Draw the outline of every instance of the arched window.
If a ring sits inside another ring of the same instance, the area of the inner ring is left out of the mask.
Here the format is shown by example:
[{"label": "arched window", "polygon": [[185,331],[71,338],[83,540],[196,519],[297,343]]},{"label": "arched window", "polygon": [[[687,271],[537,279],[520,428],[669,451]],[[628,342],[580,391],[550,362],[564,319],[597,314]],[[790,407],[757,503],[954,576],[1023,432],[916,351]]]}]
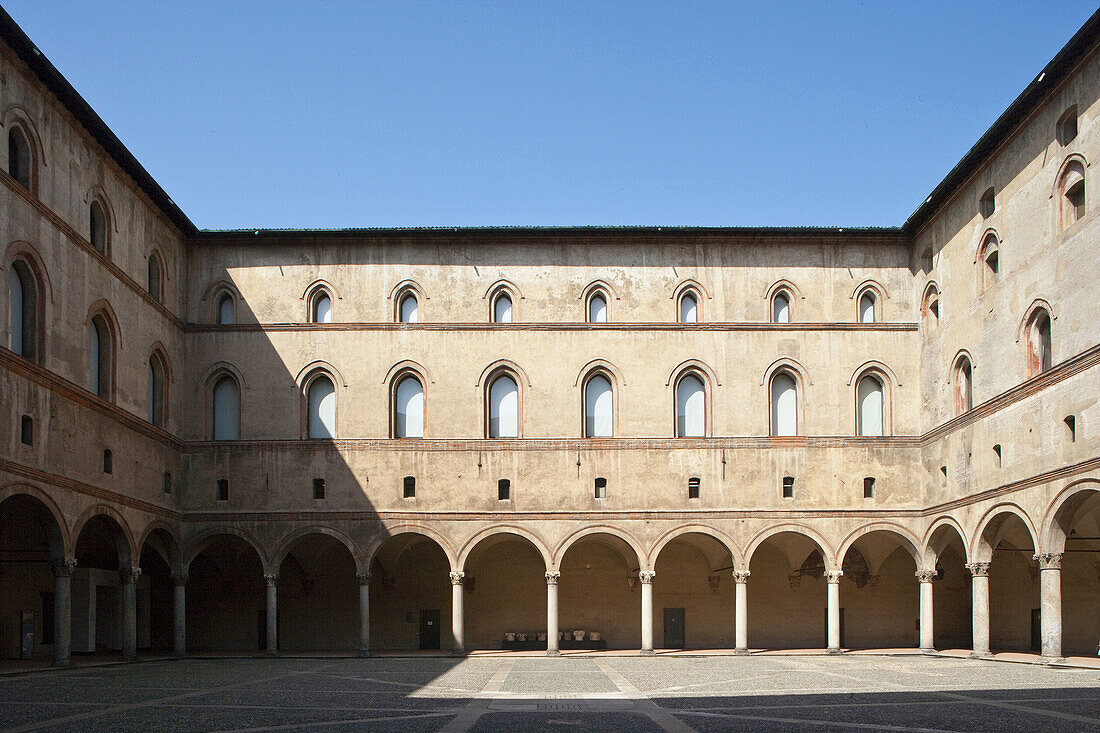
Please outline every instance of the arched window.
[{"label": "arched window", "polygon": [[37,360],[38,330],[38,293],[37,282],[25,261],[17,260],[10,264],[8,281],[9,299],[9,348],[17,354],[32,360]]},{"label": "arched window", "polygon": [[780,290],[773,296],[772,305],[772,323],[787,323],[791,322],[791,315],[790,294],[784,290]]},{"label": "arched window", "polygon": [[614,401],[612,385],[609,379],[602,374],[595,374],[585,384],[585,437],[610,437],[614,435]]},{"label": "arched window", "polygon": [[8,174],[25,189],[32,192],[34,161],[31,147],[25,132],[17,125],[12,125],[9,130],[8,137]]},{"label": "arched window", "polygon": [[979,212],[983,219],[992,216],[996,209],[995,188],[990,186],[982,195],[979,202]]},{"label": "arched window", "polygon": [[496,323],[513,323],[513,315],[512,311],[513,307],[512,298],[505,290],[495,296],[493,303],[493,321]]},{"label": "arched window", "polygon": [[328,291],[323,288],[317,288],[312,294],[310,300],[310,321],[313,323],[323,324],[332,323],[332,299]]},{"label": "arched window", "polygon": [[89,391],[105,399],[111,399],[112,367],[113,346],[110,329],[105,318],[102,314],[97,314],[92,318],[88,328],[89,350]]},{"label": "arched window", "polygon": [[857,384],[857,433],[861,436],[884,436],[884,386],[882,381],[876,376],[868,374],[862,377]]},{"label": "arched window", "polygon": [[1073,141],[1078,136],[1078,117],[1077,106],[1073,105],[1065,111],[1057,122],[1056,133],[1059,143],[1064,146]]},{"label": "arched window", "polygon": [[336,399],[335,388],[331,379],[323,374],[312,379],[308,384],[307,394],[308,412],[307,418],[308,428],[308,438],[313,439],[330,439],[336,436]]},{"label": "arched window", "polygon": [[237,440],[239,436],[240,404],[240,392],[238,384],[234,378],[228,375],[224,375],[215,383],[212,393],[212,438],[216,441]]},{"label": "arched window", "polygon": [[1048,312],[1042,308],[1037,308],[1030,318],[1027,330],[1027,370],[1028,376],[1033,376],[1051,368],[1052,364],[1051,341],[1051,320]]},{"label": "arched window", "polygon": [[999,258],[999,243],[996,235],[990,233],[983,242],[979,255],[981,270],[981,284],[983,292],[999,280],[1000,267]]},{"label": "arched window", "polygon": [[415,294],[410,292],[405,294],[400,298],[398,312],[399,322],[404,323],[419,323],[418,308],[418,300]]},{"label": "arched window", "polygon": [[231,324],[235,323],[236,317],[235,300],[232,294],[228,292],[224,292],[217,298],[216,307],[216,320],[218,324]]},{"label": "arched window", "polygon": [[679,310],[679,322],[684,323],[699,323],[699,306],[698,297],[694,292],[689,290],[682,295],[680,299]]},{"label": "arched window", "polygon": [[489,438],[513,438],[518,437],[519,420],[519,407],[517,383],[512,376],[503,373],[492,381],[489,391]]},{"label": "arched window", "polygon": [[967,356],[963,356],[958,359],[955,366],[956,409],[957,413],[961,414],[970,410],[973,406],[972,375],[972,364]]},{"label": "arched window", "polygon": [[771,435],[776,436],[792,436],[798,434],[798,404],[797,383],[793,375],[786,371],[780,371],[771,379]]},{"label": "arched window", "polygon": [[422,438],[424,434],[424,392],[422,384],[416,377],[410,375],[401,378],[397,385],[394,395],[394,438]]},{"label": "arched window", "polygon": [[155,252],[150,254],[148,261],[148,292],[158,303],[162,301],[163,283],[163,272],[159,256]]},{"label": "arched window", "polygon": [[926,289],[922,304],[921,311],[922,320],[928,328],[935,328],[938,324],[940,317],[940,294],[938,289],[934,283],[929,283]]},{"label": "arched window", "polygon": [[677,415],[677,437],[703,437],[706,433],[706,395],[704,382],[698,375],[690,373],[685,375],[678,381],[676,389]]},{"label": "arched window", "polygon": [[859,319],[859,323],[875,323],[877,320],[877,299],[874,290],[866,288],[860,296],[858,303]]},{"label": "arched window", "polygon": [[603,323],[609,321],[609,312],[607,295],[603,290],[596,290],[589,296],[588,303],[588,323]]},{"label": "arched window", "polygon": [[148,387],[148,421],[156,427],[164,427],[164,409],[166,402],[166,392],[165,369],[163,361],[157,353],[153,353],[150,357],[149,362]]},{"label": "arched window", "polygon": [[1074,160],[1065,169],[1059,182],[1061,218],[1062,229],[1068,228],[1084,217],[1086,210],[1086,204],[1084,168],[1080,162]]},{"label": "arched window", "polygon": [[102,204],[97,200],[93,200],[89,209],[89,241],[96,250],[102,254],[107,255],[108,228],[106,216]]}]

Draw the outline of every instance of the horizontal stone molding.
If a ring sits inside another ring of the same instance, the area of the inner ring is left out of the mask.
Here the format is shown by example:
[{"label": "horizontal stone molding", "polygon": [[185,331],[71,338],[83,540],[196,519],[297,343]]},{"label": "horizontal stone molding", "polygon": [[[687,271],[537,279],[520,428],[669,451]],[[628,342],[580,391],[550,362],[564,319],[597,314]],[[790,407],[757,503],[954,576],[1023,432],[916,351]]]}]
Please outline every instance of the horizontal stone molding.
[{"label": "horizontal stone molding", "polygon": [[426,331],[483,331],[490,332],[531,331],[559,331],[563,332],[594,331],[602,332],[613,331],[639,332],[644,331],[719,331],[803,332],[808,331],[917,332],[920,324],[907,322],[890,323],[822,322],[815,323],[723,322],[682,323],[676,322],[629,322],[619,321],[602,323],[572,322],[515,322],[511,323],[447,322],[396,323],[388,322],[355,322],[322,324],[312,323],[190,324],[184,326],[186,333],[231,332],[274,333],[281,332]]},{"label": "horizontal stone molding", "polygon": [[947,512],[962,507],[999,497],[1035,486],[1100,469],[1100,457],[1095,457],[1084,461],[1037,474],[987,490],[975,493],[959,499],[935,505],[926,509],[925,514],[929,515]]}]

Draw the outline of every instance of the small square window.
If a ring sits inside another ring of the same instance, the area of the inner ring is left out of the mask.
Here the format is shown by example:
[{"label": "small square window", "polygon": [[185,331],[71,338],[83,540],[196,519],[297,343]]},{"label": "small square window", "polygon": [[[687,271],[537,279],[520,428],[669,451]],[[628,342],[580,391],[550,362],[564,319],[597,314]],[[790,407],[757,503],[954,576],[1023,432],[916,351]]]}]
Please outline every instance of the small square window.
[{"label": "small square window", "polygon": [[313,498],[317,500],[325,498],[325,478],[313,478]]},{"label": "small square window", "polygon": [[864,490],[863,491],[864,498],[873,498],[876,481],[874,477],[865,477],[863,483]]},{"label": "small square window", "polygon": [[787,476],[783,478],[782,485],[782,494],[783,498],[793,498],[794,488],[794,477]]},{"label": "small square window", "polygon": [[498,501],[505,501],[510,499],[510,479],[498,479]]},{"label": "small square window", "polygon": [[224,478],[216,480],[216,497],[218,501],[228,501],[229,497],[229,480]]},{"label": "small square window", "polygon": [[407,476],[403,478],[403,498],[415,498],[416,492],[416,481],[414,476]]},{"label": "small square window", "polygon": [[1001,468],[1002,464],[1002,449],[1000,444],[996,444],[993,446],[994,460],[994,466],[997,468]]},{"label": "small square window", "polygon": [[1063,422],[1065,427],[1067,440],[1072,443],[1076,441],[1076,419],[1074,415],[1069,415],[1064,418]]},{"label": "small square window", "polygon": [[982,218],[989,218],[994,213],[996,208],[995,193],[995,189],[992,186],[983,193],[979,206]]},{"label": "small square window", "polygon": [[1062,146],[1067,145],[1077,137],[1078,133],[1078,120],[1077,107],[1075,104],[1065,111],[1057,124],[1056,132],[1058,141]]},{"label": "small square window", "polygon": [[594,490],[596,499],[605,499],[607,496],[607,480],[603,477],[597,477],[594,481]]},{"label": "small square window", "polygon": [[688,481],[688,495],[689,499],[698,499],[700,495],[701,480],[697,477],[691,477]]},{"label": "small square window", "polygon": [[163,493],[169,496],[172,492],[172,477],[171,473],[166,471],[163,475]]},{"label": "small square window", "polygon": [[25,445],[32,446],[33,444],[33,419],[28,415],[22,415],[20,423],[20,429],[21,443]]},{"label": "small square window", "polygon": [[111,449],[105,449],[103,453],[103,472],[106,474],[112,474],[113,470],[113,455]]}]

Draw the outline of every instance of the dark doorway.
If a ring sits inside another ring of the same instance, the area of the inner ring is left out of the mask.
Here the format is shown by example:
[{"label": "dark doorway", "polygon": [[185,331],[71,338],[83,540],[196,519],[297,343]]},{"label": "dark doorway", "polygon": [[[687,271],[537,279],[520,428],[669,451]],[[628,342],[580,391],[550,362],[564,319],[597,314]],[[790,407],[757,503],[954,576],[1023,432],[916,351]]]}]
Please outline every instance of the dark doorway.
[{"label": "dark doorway", "polygon": [[420,612],[419,645],[419,649],[440,649],[440,610],[421,610]]},{"label": "dark doorway", "polygon": [[664,608],[664,647],[671,649],[680,649],[685,648],[685,608]]},{"label": "dark doorway", "polygon": [[1040,609],[1036,608],[1031,610],[1030,638],[1030,647],[1032,651],[1039,652],[1041,648],[1041,613]]}]

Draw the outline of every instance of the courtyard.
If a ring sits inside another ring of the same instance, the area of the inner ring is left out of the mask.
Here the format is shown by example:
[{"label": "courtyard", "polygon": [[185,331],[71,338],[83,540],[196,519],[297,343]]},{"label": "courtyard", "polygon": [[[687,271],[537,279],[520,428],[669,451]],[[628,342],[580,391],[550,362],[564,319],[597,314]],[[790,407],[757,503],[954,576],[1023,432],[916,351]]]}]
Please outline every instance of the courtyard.
[{"label": "courtyard", "polygon": [[15,731],[303,730],[456,731],[580,730],[681,731],[754,730],[777,731],[863,730],[924,731],[1100,731],[1100,671],[924,656],[655,656],[576,655],[559,658],[511,656],[376,658],[198,658],[37,672],[0,678],[0,729]]}]

